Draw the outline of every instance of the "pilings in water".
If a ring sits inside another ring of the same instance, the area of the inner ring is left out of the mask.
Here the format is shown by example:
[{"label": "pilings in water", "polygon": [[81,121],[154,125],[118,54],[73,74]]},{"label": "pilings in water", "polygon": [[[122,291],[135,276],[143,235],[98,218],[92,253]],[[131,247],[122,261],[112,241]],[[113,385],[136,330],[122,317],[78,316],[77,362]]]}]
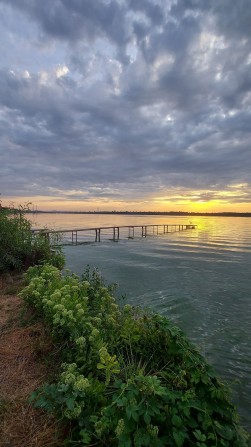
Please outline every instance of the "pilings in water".
[{"label": "pilings in water", "polygon": [[153,224],[149,225],[138,225],[122,226],[100,227],[88,228],[55,230],[39,229],[31,230],[34,235],[40,234],[51,241],[52,245],[76,245],[88,243],[99,242],[102,240],[107,240],[118,241],[121,239],[132,239],[142,237],[152,236],[193,229],[197,228],[197,225],[189,224]]}]

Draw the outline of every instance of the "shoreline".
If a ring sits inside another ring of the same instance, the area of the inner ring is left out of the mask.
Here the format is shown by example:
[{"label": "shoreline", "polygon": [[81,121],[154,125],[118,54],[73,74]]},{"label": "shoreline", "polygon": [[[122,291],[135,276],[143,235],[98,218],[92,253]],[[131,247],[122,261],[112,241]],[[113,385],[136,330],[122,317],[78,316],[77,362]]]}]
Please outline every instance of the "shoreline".
[{"label": "shoreline", "polygon": [[212,213],[188,212],[154,212],[148,211],[144,212],[144,211],[139,212],[123,211],[59,211],[55,210],[51,211],[45,211],[39,210],[35,211],[31,210],[27,210],[25,214],[78,214],[89,215],[87,214],[96,215],[125,215],[148,216],[174,216],[195,217],[195,216],[206,217],[251,217],[251,213],[226,212]]}]

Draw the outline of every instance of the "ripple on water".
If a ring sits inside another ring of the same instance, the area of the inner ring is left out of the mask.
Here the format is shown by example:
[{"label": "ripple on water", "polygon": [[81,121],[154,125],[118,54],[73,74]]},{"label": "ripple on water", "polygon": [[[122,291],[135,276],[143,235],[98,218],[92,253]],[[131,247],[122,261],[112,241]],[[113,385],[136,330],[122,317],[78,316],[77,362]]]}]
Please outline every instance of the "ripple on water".
[{"label": "ripple on water", "polygon": [[196,222],[196,218],[192,221],[199,224],[199,231],[174,233],[163,236],[125,241],[115,244],[108,242],[99,245],[75,247],[68,247],[65,251],[67,259],[67,266],[77,273],[81,273],[87,264],[98,268],[104,275],[108,282],[117,282],[119,286],[118,293],[125,295],[128,302],[150,308],[166,316],[181,327],[206,357],[215,367],[219,374],[232,386],[234,399],[243,418],[244,425],[251,430],[251,346],[249,342],[251,331],[251,277],[250,273],[251,259],[251,219],[201,219]]}]

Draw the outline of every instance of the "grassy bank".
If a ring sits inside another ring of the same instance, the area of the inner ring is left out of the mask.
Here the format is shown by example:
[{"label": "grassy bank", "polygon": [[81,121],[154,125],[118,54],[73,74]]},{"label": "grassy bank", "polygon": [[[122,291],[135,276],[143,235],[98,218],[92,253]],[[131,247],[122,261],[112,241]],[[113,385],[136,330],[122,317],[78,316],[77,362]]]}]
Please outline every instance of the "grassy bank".
[{"label": "grassy bank", "polygon": [[53,416],[40,409],[35,409],[29,402],[30,395],[50,377],[52,378],[52,371],[56,372],[55,366],[56,350],[48,331],[42,321],[38,321],[35,314],[25,306],[24,301],[18,294],[24,285],[23,274],[13,273],[9,274],[0,274],[0,447],[62,447],[65,436],[62,427]]},{"label": "grassy bank", "polygon": [[30,268],[26,276],[29,285],[22,291],[22,296],[30,306],[34,306],[38,314],[44,319],[60,349],[61,369],[56,381],[46,384],[31,396],[36,407],[42,408],[54,414],[70,428],[70,435],[67,440],[68,445],[88,445],[130,447],[150,446],[155,447],[170,446],[223,447],[248,446],[248,437],[240,427],[236,411],[230,400],[229,392],[195,348],[190,344],[183,333],[165,318],[127,305],[122,308],[118,307],[112,295],[112,290],[105,287],[98,273],[86,274],[81,280],[75,275],[62,276],[58,269],[49,265]]}]

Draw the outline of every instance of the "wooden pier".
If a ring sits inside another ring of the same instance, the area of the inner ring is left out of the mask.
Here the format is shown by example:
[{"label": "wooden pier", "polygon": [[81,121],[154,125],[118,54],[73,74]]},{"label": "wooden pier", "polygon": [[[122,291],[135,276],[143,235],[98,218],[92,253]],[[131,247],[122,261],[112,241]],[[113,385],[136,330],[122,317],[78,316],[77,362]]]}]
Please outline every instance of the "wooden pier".
[{"label": "wooden pier", "polygon": [[141,237],[144,238],[148,236],[154,236],[183,231],[197,228],[197,225],[189,224],[163,224],[161,225],[155,224],[149,225],[141,225],[119,226],[99,227],[55,230],[43,229],[33,229],[32,232],[35,235],[42,235],[50,241],[52,245],[76,245],[92,243],[98,243],[105,240],[110,240],[116,242],[123,239],[132,239]]}]

